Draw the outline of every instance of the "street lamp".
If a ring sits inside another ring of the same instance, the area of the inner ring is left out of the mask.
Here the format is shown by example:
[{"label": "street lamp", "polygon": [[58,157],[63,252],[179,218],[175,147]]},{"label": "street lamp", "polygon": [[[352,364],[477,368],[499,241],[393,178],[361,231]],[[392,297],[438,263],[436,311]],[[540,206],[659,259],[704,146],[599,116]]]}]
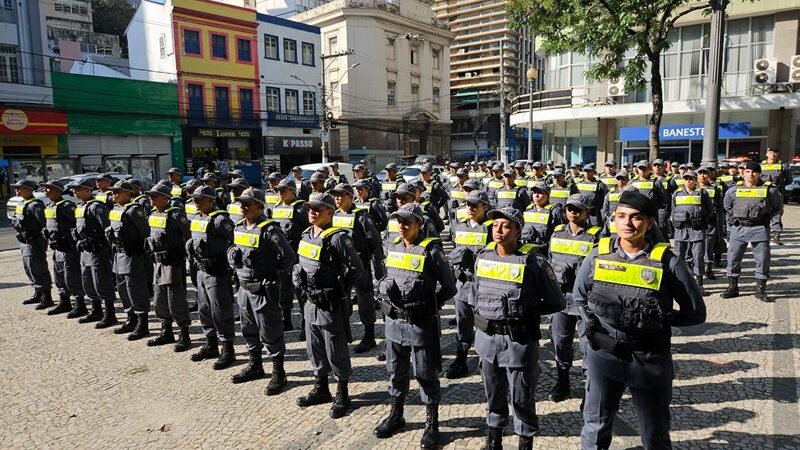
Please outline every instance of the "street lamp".
[{"label": "street lamp", "polygon": [[527,70],[526,74],[529,86],[529,111],[528,130],[528,153],[527,159],[532,162],[533,158],[533,136],[532,132],[533,126],[532,114],[533,104],[533,89],[534,82],[538,77],[538,71],[533,65]]},{"label": "street lamp", "polygon": [[[323,111],[322,115],[323,133],[328,136],[326,140],[323,140],[322,163],[327,165],[329,150],[329,129],[328,110],[326,94],[326,84],[324,76],[325,74],[325,69],[323,66],[323,80],[321,89],[322,95],[322,106]],[[352,69],[360,65],[358,62],[351,65],[345,70],[337,81],[331,85],[331,96],[335,95],[335,89],[347,73]],[[323,63],[324,65],[324,58]]]}]

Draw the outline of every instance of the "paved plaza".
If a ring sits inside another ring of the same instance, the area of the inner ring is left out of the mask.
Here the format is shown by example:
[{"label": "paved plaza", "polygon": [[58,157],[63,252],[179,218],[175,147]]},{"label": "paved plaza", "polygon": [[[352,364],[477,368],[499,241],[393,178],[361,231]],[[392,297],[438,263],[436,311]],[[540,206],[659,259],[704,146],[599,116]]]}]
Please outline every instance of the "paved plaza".
[{"label": "paved plaza", "polygon": [[[192,333],[196,341],[190,353],[174,354],[170,346],[149,348],[144,341],[128,342],[124,337],[58,316],[48,316],[20,303],[30,292],[17,249],[0,253],[0,448],[152,448],[321,449],[418,448],[426,416],[414,381],[406,412],[407,428],[392,439],[378,440],[371,431],[389,413],[386,367],[374,359],[378,349],[364,355],[354,355],[351,391],[354,406],[346,417],[335,421],[328,416],[328,405],[300,409],[294,402],[309,390],[313,380],[303,343],[298,342],[296,330],[288,334],[287,369],[290,385],[284,394],[268,398],[262,394],[268,379],[235,386],[228,379],[246,364],[246,352],[240,336],[237,340],[238,363],[225,371],[212,371],[212,362],[193,363],[188,358],[203,340],[195,317]],[[716,269],[719,280],[706,284],[713,295],[707,297],[708,319],[704,325],[674,330],[673,347],[676,370],[672,408],[672,438],[676,449],[800,449],[800,419],[797,376],[800,372],[800,206],[787,206],[785,221],[784,246],[773,246],[773,268],[768,290],[778,301],[767,305],[754,299],[753,261],[744,264],[743,296],[733,300],[722,299],[724,269]],[[582,386],[578,360],[572,373],[573,399],[555,405],[545,399],[556,379],[546,324],[543,327],[541,374],[536,397],[541,431],[534,444],[539,449],[578,449],[582,419],[579,409]],[[483,390],[473,351],[469,363],[473,376],[457,380],[442,380],[443,398],[440,414],[442,441],[447,448],[480,448],[485,431]],[[615,427],[614,448],[635,448],[639,445],[636,416],[629,396],[625,397]],[[454,310],[451,303],[442,311],[444,367],[450,363],[455,352],[453,327],[446,325]],[[506,448],[516,448],[517,440],[507,427]],[[354,322],[354,336],[361,336],[361,327]],[[299,324],[299,313],[295,310],[295,325]]]}]

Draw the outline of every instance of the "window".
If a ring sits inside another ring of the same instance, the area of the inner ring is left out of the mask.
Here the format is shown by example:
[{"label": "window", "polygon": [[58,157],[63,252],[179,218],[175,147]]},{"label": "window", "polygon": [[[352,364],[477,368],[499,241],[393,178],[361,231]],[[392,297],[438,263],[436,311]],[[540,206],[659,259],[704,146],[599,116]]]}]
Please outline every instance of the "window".
[{"label": "window", "polygon": [[100,46],[96,48],[96,53],[102,55],[113,56],[113,51],[112,47],[108,46]]},{"label": "window", "polygon": [[240,109],[240,119],[243,121],[248,121],[252,120],[253,116],[253,91],[250,89],[240,89],[239,97]]},{"label": "window", "polygon": [[285,112],[292,114],[298,114],[298,90],[285,89]]},{"label": "window", "polygon": [[201,55],[201,51],[200,32],[196,30],[183,29],[184,47],[184,53],[192,55]]},{"label": "window", "polygon": [[291,39],[283,38],[284,61],[293,63],[297,63],[297,56],[296,41]]},{"label": "window", "polygon": [[80,5],[79,8],[79,14],[83,16],[87,16],[88,14],[88,10],[86,6],[84,5]]},{"label": "window", "polygon": [[20,82],[19,73],[19,69],[17,57],[17,48],[14,46],[0,45],[0,81],[5,82],[18,83]]},{"label": "window", "polygon": [[411,94],[412,106],[415,107],[419,107],[419,85],[412,85],[411,88]]},{"label": "window", "polygon": [[278,88],[266,87],[266,105],[267,111],[274,112],[280,112],[280,92]]},{"label": "window", "polygon": [[410,56],[411,60],[411,64],[418,64],[418,46],[411,46],[411,51]]},{"label": "window", "polygon": [[396,81],[390,80],[387,83],[387,104],[390,106],[396,106]]},{"label": "window", "polygon": [[331,53],[335,53],[338,49],[338,37],[336,36],[332,36],[328,38],[328,52]]},{"label": "window", "polygon": [[188,84],[187,91],[189,102],[189,121],[199,120],[202,121],[204,118],[203,91],[203,84]]},{"label": "window", "polygon": [[231,118],[230,105],[230,96],[228,87],[216,86],[214,88],[215,100],[216,118],[218,122],[229,122]]},{"label": "window", "polygon": [[160,58],[161,57],[162,58],[166,57],[166,37],[165,33],[162,33],[159,37]]},{"label": "window", "polygon": [[439,70],[440,68],[440,51],[437,49],[433,50],[432,49],[433,69],[435,70]]},{"label": "window", "polygon": [[77,4],[72,4],[71,6],[71,10],[72,14],[80,14],[80,6]]},{"label": "window", "polygon": [[387,58],[392,60],[396,58],[396,38],[394,37],[387,37]]},{"label": "window", "polygon": [[303,93],[303,114],[308,115],[312,115],[316,113],[315,92],[305,91]]},{"label": "window", "polygon": [[432,91],[432,101],[433,105],[438,107],[440,104],[440,90],[438,87],[434,87]]},{"label": "window", "polygon": [[272,59],[276,60],[279,59],[278,40],[277,36],[275,36],[264,34],[264,53],[266,59]]},{"label": "window", "polygon": [[82,53],[97,53],[97,46],[93,44],[89,44],[81,43],[80,45],[80,49]]},{"label": "window", "polygon": [[[54,4],[54,8],[56,12],[63,12],[65,7],[66,6],[62,3],[56,2]],[[4,7],[6,10],[10,10],[9,6],[13,5],[11,0],[4,0]]]},{"label": "window", "polygon": [[302,42],[302,65],[313,66],[315,65],[314,45],[311,43]]},{"label": "window", "polygon": [[246,39],[237,38],[237,57],[238,61],[247,62],[252,62],[251,44],[250,40]]},{"label": "window", "polygon": [[215,34],[211,34],[212,57],[220,59],[228,59],[227,44],[227,36]]},{"label": "window", "polygon": [[[332,108],[337,106],[337,101],[336,90],[337,84],[334,80],[329,83],[329,90],[328,97],[330,101],[330,105]],[[336,74],[336,78],[338,78],[338,71],[336,72],[332,72],[332,74]],[[335,77],[330,77],[333,78]]]}]

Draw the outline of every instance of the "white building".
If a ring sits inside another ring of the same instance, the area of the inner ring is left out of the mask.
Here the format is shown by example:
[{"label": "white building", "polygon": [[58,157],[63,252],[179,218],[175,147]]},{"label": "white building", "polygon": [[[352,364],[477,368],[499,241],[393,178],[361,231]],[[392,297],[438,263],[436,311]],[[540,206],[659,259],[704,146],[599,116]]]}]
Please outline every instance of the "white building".
[{"label": "white building", "polygon": [[319,136],[321,107],[319,91],[321,84],[320,31],[317,27],[261,13],[257,14],[261,105],[266,112],[262,125],[266,159],[280,160],[280,167],[285,171],[293,166],[319,160],[321,156],[321,144]]},{"label": "white building", "polygon": [[37,1],[4,1],[0,7],[0,64],[0,102],[9,103],[44,105],[52,105],[52,95],[49,70],[44,3]]},{"label": "white building", "polygon": [[327,0],[259,0],[256,4],[257,12],[283,18],[291,18],[295,15],[317,7],[327,3]]},{"label": "white building", "polygon": [[171,22],[172,6],[171,2],[167,0],[141,0],[139,5],[125,32],[128,43],[129,62],[131,68],[130,77],[134,79],[161,82],[177,82],[177,73],[174,42]]},{"label": "white building", "polygon": [[330,142],[331,157],[354,161],[366,158],[375,169],[404,155],[429,154],[450,158],[450,111],[449,48],[452,35],[445,24],[436,18],[429,1],[403,0],[388,2],[381,0],[336,0],[295,16],[293,20],[319,26],[322,31],[322,55],[331,55],[350,49],[353,53],[324,60],[327,106],[341,125],[331,131]]}]

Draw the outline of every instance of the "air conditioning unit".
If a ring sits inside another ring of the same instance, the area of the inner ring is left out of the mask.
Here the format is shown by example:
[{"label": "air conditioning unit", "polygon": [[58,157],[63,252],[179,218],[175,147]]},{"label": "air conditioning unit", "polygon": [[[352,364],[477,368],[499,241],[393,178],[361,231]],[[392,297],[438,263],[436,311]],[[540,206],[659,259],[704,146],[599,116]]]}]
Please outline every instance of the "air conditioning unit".
[{"label": "air conditioning unit", "polygon": [[616,78],[608,80],[607,97],[613,97],[622,96],[626,95],[625,86],[625,81],[623,77],[619,77],[621,78]]},{"label": "air conditioning unit", "polygon": [[789,83],[800,83],[800,55],[796,55],[791,58],[790,64]]},{"label": "air conditioning unit", "polygon": [[465,78],[471,78],[472,76],[472,72],[469,72],[465,73]]},{"label": "air conditioning unit", "polygon": [[754,66],[754,81],[756,85],[774,85],[776,82],[777,62],[777,58],[763,58],[755,61]]},{"label": "air conditioning unit", "polygon": [[459,48],[457,52],[458,54],[462,54],[466,53],[466,49],[464,48]]}]

